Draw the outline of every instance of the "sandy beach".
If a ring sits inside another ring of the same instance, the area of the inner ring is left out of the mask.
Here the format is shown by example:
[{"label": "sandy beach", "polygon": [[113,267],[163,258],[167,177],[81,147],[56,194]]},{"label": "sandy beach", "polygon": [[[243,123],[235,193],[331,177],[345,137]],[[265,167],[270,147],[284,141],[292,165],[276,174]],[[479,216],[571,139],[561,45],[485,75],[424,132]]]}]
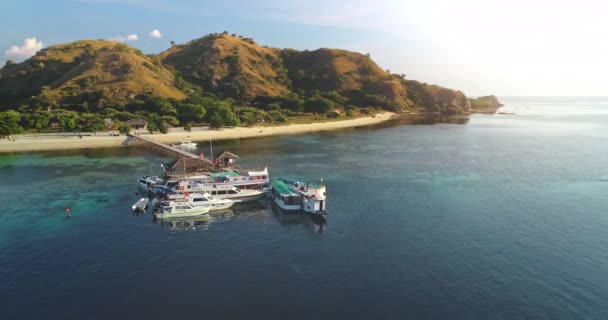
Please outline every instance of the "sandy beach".
[{"label": "sandy beach", "polygon": [[[183,140],[199,141],[210,140],[219,140],[258,137],[277,135],[300,134],[310,132],[326,131],[374,124],[384,122],[396,114],[389,112],[383,112],[372,116],[346,120],[306,124],[294,124],[282,126],[262,126],[225,128],[214,130],[206,130],[187,132],[182,131],[165,134],[146,134],[146,136],[163,143],[177,143]],[[55,135],[14,135],[15,141],[4,139],[0,140],[0,153],[57,150],[114,147],[130,146],[130,138],[123,136],[109,136],[104,133],[98,133],[97,135],[85,136],[81,139],[74,135],[65,136]]]}]

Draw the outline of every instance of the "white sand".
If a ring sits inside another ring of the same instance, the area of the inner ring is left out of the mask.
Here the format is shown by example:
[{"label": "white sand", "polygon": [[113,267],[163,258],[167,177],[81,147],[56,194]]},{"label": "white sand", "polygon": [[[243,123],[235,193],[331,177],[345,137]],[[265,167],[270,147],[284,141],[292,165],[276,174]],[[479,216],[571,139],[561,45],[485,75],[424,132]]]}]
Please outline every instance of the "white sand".
[{"label": "white sand", "polygon": [[[164,143],[177,143],[183,140],[199,141],[210,140],[219,140],[258,137],[276,135],[300,134],[302,133],[324,131],[368,125],[383,122],[391,118],[395,113],[383,112],[373,116],[347,120],[305,124],[296,124],[281,126],[264,126],[224,128],[216,130],[208,130],[188,132],[173,132],[166,134],[147,134],[145,136]],[[39,135],[38,137],[17,135],[14,142],[9,141],[5,138],[0,140],[0,153],[34,151],[95,148],[129,146],[130,139],[124,136],[115,137],[99,134],[95,136],[85,136],[81,139],[75,136],[53,136]]]}]

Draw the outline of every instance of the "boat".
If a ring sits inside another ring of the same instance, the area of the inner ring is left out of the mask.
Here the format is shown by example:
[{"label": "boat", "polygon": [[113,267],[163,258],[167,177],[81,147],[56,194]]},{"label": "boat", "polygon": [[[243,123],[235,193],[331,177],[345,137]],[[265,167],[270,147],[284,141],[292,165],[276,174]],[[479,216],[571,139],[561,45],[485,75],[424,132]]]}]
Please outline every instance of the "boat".
[{"label": "boat", "polygon": [[321,183],[317,184],[317,183],[304,182],[292,179],[280,178],[279,180],[283,182],[300,195],[302,202],[302,210],[311,213],[322,213],[326,211],[326,187],[321,178]]},{"label": "boat", "polygon": [[[212,197],[207,193],[191,193],[185,192],[182,198],[172,199],[169,200],[168,203],[179,204],[184,204],[184,203],[196,208],[203,207],[208,208],[212,211],[222,210],[227,209],[233,206],[235,201],[228,199],[220,199]],[[165,205],[167,202],[165,200]]]},{"label": "boat", "polygon": [[138,179],[138,185],[141,189],[145,190],[149,190],[156,184],[162,183],[163,181],[164,180],[157,176],[144,176]]},{"label": "boat", "polygon": [[326,209],[326,188],[323,183],[317,184],[305,183],[297,180],[281,178],[279,179],[272,179],[271,184],[272,190],[270,195],[276,205],[282,209],[288,211],[303,211],[309,213],[325,213]]},{"label": "boat", "polygon": [[186,197],[186,193],[207,193],[213,197],[219,199],[229,199],[237,203],[242,203],[255,201],[263,197],[267,193],[263,190],[257,189],[239,189],[233,186],[213,186],[205,184],[189,184],[184,190],[174,189],[171,191],[164,194],[164,198],[169,199],[182,199]]},{"label": "boat", "polygon": [[195,148],[197,145],[197,143],[194,143],[190,141],[186,140],[182,140],[181,143],[177,144],[173,144],[172,146],[174,147],[187,148]]},{"label": "boat", "polygon": [[272,190],[270,196],[278,207],[286,211],[298,211],[302,209],[302,200],[299,194],[282,181],[278,179],[271,179],[271,186]]},{"label": "boat", "polygon": [[210,187],[233,186],[242,189],[258,189],[267,188],[269,185],[269,173],[267,167],[263,170],[239,172],[235,171],[230,171],[192,176],[188,177],[184,180],[184,176],[174,175],[167,175],[168,178],[167,185],[173,184],[173,186],[181,181],[188,181],[188,185],[204,184]]},{"label": "boat", "polygon": [[190,217],[195,216],[204,215],[209,213],[210,209],[209,207],[199,206],[201,207],[195,207],[188,203],[177,203],[171,202],[167,204],[161,204],[157,210],[154,214],[154,218],[157,219],[175,218],[182,217]]},{"label": "boat", "polygon": [[144,213],[147,209],[149,201],[149,199],[147,198],[141,198],[132,206],[132,210],[135,212],[140,212]]}]

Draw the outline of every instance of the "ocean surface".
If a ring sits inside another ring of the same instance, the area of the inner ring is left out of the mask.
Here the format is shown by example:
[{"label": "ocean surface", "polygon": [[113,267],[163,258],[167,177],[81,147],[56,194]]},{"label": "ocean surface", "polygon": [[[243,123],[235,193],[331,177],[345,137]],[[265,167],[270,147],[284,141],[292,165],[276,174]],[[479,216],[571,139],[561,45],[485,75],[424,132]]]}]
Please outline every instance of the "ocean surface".
[{"label": "ocean surface", "polygon": [[[608,312],[608,98],[500,98],[507,105],[499,111],[516,113],[451,119],[448,124],[402,119],[381,125],[327,133],[215,142],[214,151],[228,149],[240,155],[239,163],[250,167],[267,166],[274,176],[294,176],[313,181],[323,178],[328,187],[328,215],[322,220],[299,214],[286,215],[263,203],[240,207],[207,220],[154,223],[150,214],[133,215],[129,207],[137,200],[136,181],[139,176],[159,172],[160,163],[169,159],[131,148],[0,155],[0,319],[497,319],[606,319]],[[66,218],[65,208],[71,208],[71,219]],[[207,142],[199,149],[208,155]]]}]

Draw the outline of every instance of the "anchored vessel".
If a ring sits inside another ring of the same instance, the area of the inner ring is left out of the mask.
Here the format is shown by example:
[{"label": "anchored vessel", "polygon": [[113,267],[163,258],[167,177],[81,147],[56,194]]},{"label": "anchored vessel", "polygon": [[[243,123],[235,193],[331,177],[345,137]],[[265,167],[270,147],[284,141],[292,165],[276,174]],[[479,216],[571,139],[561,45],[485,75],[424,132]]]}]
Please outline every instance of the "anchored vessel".
[{"label": "anchored vessel", "polygon": [[208,194],[194,193],[191,194],[187,192],[183,193],[183,198],[173,199],[169,201],[165,201],[164,203],[174,204],[176,205],[183,204],[187,204],[193,207],[198,208],[202,207],[207,208],[211,211],[224,210],[229,208],[234,205],[235,201],[228,199],[219,199],[212,197]]},{"label": "anchored vessel", "polygon": [[173,147],[190,148],[195,148],[197,145],[197,143],[194,143],[190,141],[184,140],[182,140],[181,143],[172,145]]},{"label": "anchored vessel", "polygon": [[161,205],[158,209],[154,214],[154,219],[161,219],[179,217],[186,217],[197,216],[206,214],[210,211],[210,207],[195,207],[187,203],[174,203],[172,202],[164,205]]},{"label": "anchored vessel", "polygon": [[149,199],[147,198],[141,198],[132,206],[132,210],[135,212],[141,212],[145,213],[148,207]]},{"label": "anchored vessel", "polygon": [[213,173],[206,175],[191,176],[186,179],[169,179],[163,183],[154,183],[152,191],[158,194],[165,195],[181,191],[196,192],[208,192],[215,196],[223,196],[223,198],[233,198],[228,195],[237,193],[241,196],[254,197],[261,196],[260,192],[250,192],[238,193],[235,189],[243,191],[248,190],[264,190],[268,188],[269,178],[269,174],[267,168],[262,171],[249,171],[245,173],[240,173],[232,171],[217,173]]},{"label": "anchored vessel", "polygon": [[209,186],[205,184],[189,184],[183,191],[178,188],[165,193],[164,193],[163,197],[167,199],[181,199],[186,198],[186,194],[191,192],[202,193],[206,193],[218,199],[229,199],[237,203],[241,203],[253,201],[260,199],[265,195],[265,191],[257,189],[239,189],[233,186]]},{"label": "anchored vessel", "polygon": [[138,179],[138,185],[141,189],[146,190],[150,190],[154,185],[162,182],[163,181],[160,177],[156,176],[144,176]]},{"label": "anchored vessel", "polygon": [[305,183],[297,180],[281,178],[282,179],[272,179],[271,184],[272,188],[271,197],[273,200],[282,210],[293,211],[301,210],[310,213],[324,213],[326,210],[326,188],[323,183],[317,184]]}]

